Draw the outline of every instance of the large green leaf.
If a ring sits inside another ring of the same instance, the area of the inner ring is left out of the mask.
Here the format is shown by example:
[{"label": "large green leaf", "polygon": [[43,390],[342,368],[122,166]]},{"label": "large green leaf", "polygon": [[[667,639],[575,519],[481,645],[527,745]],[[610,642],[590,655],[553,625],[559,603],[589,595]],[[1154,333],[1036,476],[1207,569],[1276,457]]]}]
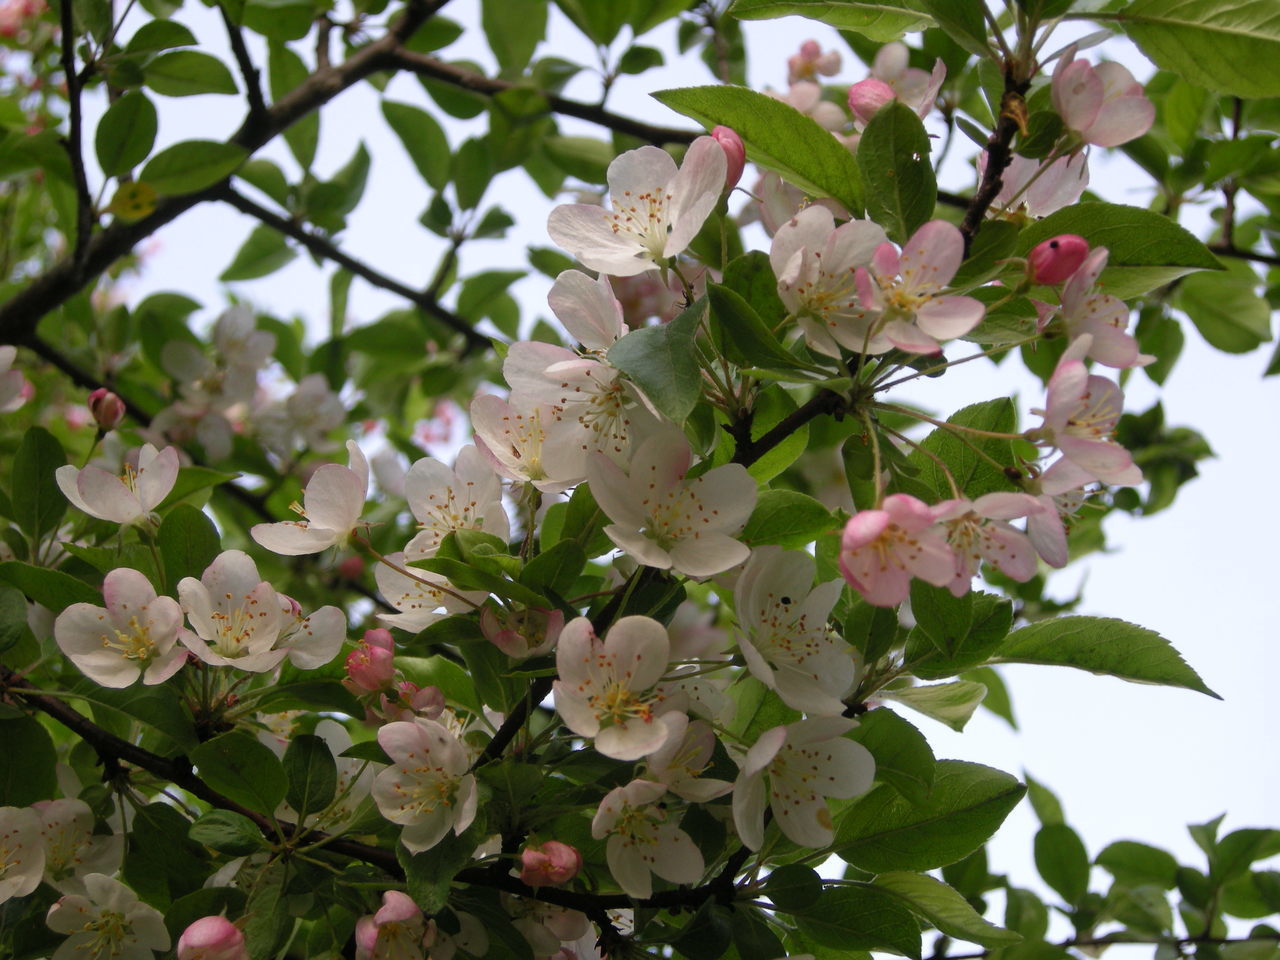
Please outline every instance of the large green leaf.
[{"label": "large green leaf", "polygon": [[59,441],[43,427],[33,426],[26,431],[12,461],[12,486],[10,498],[13,519],[34,545],[45,533],[55,528],[68,507],[68,502],[55,480],[56,470],[66,464],[66,455]]},{"label": "large green leaf", "polygon": [[842,812],[836,827],[836,853],[849,864],[873,873],[901,870],[919,871],[933,869],[961,859],[986,842],[1025,793],[1025,787],[1008,773],[978,764],[953,760],[938,761],[933,787],[926,802],[916,805],[902,797],[891,786],[881,785]]},{"label": "large green leaf", "polygon": [[282,764],[273,752],[251,735],[242,731],[232,731],[201,744],[189,754],[200,776],[212,789],[257,812],[270,815],[285,797],[288,783]]},{"label": "large green leaf", "polygon": [[958,731],[962,731],[986,695],[987,689],[982,683],[968,680],[955,680],[945,683],[896,688],[883,691],[882,696],[911,708]]},{"label": "large green leaf", "polygon": [[160,195],[173,195],[190,193],[209,187],[233,173],[247,155],[243,148],[231,143],[202,140],[190,140],[177,143],[153,156],[142,170],[139,179],[148,184]]},{"label": "large green leaf", "polygon": [[863,744],[874,757],[876,779],[893,787],[912,803],[923,803],[932,788],[936,766],[936,759],[926,739],[915,726],[890,709],[879,708],[870,711],[862,717],[859,726],[851,733],[851,738]]},{"label": "large green leaf", "polygon": [[824,890],[821,897],[810,907],[792,912],[802,933],[820,945],[845,950],[889,949],[913,958],[920,958],[920,932],[918,923],[897,897],[869,884],[856,883]]},{"label": "large green leaf", "polygon": [[1036,622],[1014,631],[994,655],[993,662],[1012,662],[1071,666],[1097,674],[1115,676],[1129,681],[1187,688],[1220,699],[1164,638],[1152,631],[1118,619],[1080,616],[1070,616]]},{"label": "large green leaf", "polygon": [[1280,59],[1280,10],[1274,0],[1136,0],[1117,16],[1123,28],[1149,58],[1162,68],[1173,71],[1194,84],[1221,93],[1247,98],[1280,97],[1280,72],[1273,68]]},{"label": "large green leaf", "polygon": [[859,142],[856,158],[864,185],[868,217],[884,227],[889,237],[901,245],[933,215],[937,196],[936,180],[930,160],[930,140],[919,117],[913,109],[894,99],[880,108],[868,124]]},{"label": "large green leaf", "polygon": [[144,73],[147,86],[156,92],[167,96],[180,97],[211,93],[232,95],[237,93],[237,87],[229,69],[218,59],[206,53],[190,50],[179,50],[160,54],[146,66]]},{"label": "large green leaf", "polygon": [[864,35],[874,41],[885,42],[901,38],[906,32],[921,30],[933,25],[932,20],[915,0],[737,0],[728,11],[739,19],[770,19],[793,15],[801,16]]},{"label": "large green leaf", "polygon": [[989,947],[1005,946],[1023,939],[1015,932],[1000,928],[982,918],[958,891],[947,884],[931,876],[910,872],[895,871],[879,874],[873,884],[898,896],[911,910],[931,923],[942,933],[954,938]]},{"label": "large green leaf", "polygon": [[1242,262],[1233,262],[1226,271],[1193,275],[1185,279],[1177,289],[1175,303],[1192,321],[1204,339],[1217,349],[1230,353],[1249,352],[1272,338],[1270,304],[1258,294],[1259,279],[1250,266]]},{"label": "large green leaf", "polygon": [[0,805],[23,807],[52,796],[57,786],[55,771],[57,756],[53,742],[47,730],[31,716],[0,721],[0,740],[5,746],[0,752]]},{"label": "large green leaf", "polygon": [[139,725],[143,747],[164,756],[175,756],[190,750],[199,742],[187,707],[173,686],[135,684],[124,689],[105,688],[87,679],[75,684],[71,692],[76,700],[90,705],[99,724],[126,724],[123,733],[127,736],[134,724]]},{"label": "large green leaf", "polygon": [[141,91],[131,91],[123,94],[106,112],[98,123],[95,136],[95,150],[104,176],[117,176],[131,169],[146,158],[154,144],[158,123],[155,107]]},{"label": "large green leaf", "polygon": [[849,151],[812,119],[786,104],[764,94],[737,86],[706,86],[660,91],[652,95],[669,107],[708,126],[723,125],[733,128],[743,140],[748,158],[759,165],[775,171],[787,181],[816,197],[834,197],[856,216],[863,208],[863,192],[858,167]]},{"label": "large green leaf", "polygon": [[1077,234],[1087,240],[1091,247],[1104,246],[1109,250],[1108,264],[1100,279],[1107,292],[1122,299],[1134,297],[1194,271],[1222,269],[1222,265],[1196,237],[1167,217],[1142,208],[1098,202],[1084,202],[1061,210],[1028,227],[1019,237],[1015,255],[1024,257],[1040,242],[1060,234]]},{"label": "large green leaf", "polygon": [[382,103],[383,115],[401,142],[413,163],[427,184],[439,191],[448,183],[451,159],[448,140],[443,129],[431,114],[413,105],[387,100]]},{"label": "large green leaf", "polygon": [[769,544],[777,544],[791,548],[802,548],[833,527],[836,521],[830,511],[817,500],[796,491],[778,489],[763,491],[740,538],[751,547]]},{"label": "large green leaf", "polygon": [[[912,452],[907,459],[921,469],[919,479],[930,486],[940,499],[952,496],[951,487],[939,462],[945,465],[964,496],[974,499],[986,493],[1011,490],[1013,486],[996,463],[1012,468],[1016,466],[1010,439],[985,435],[992,433],[1015,433],[1017,428],[1016,409],[1008,397],[968,405],[947,419],[952,428],[938,427],[925,438],[920,449]],[[964,426],[981,432],[965,433]]]},{"label": "large green leaf", "polygon": [[694,337],[706,311],[707,301],[703,297],[669,323],[640,329],[628,333],[610,348],[607,355],[609,362],[623,372],[640,388],[659,411],[676,423],[683,423],[697,403],[702,381],[694,344]]},{"label": "large green leaf", "polygon": [[0,561],[0,581],[11,585],[22,591],[27,598],[48,608],[55,613],[59,613],[71,604],[80,602],[101,605],[102,599],[100,592],[88,584],[62,571],[35,566],[18,561]]}]

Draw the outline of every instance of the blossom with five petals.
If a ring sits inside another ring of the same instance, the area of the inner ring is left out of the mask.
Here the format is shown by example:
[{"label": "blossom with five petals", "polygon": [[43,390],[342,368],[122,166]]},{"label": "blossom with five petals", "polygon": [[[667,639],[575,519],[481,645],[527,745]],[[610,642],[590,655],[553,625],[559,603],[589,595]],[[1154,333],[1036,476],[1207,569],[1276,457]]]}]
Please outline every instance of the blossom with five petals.
[{"label": "blossom with five petals", "polygon": [[996,492],[984,495],[973,501],[963,498],[944,501],[933,508],[934,517],[946,532],[947,541],[955,555],[955,578],[947,585],[953,595],[959,597],[967,593],[981,561],[985,561],[1016,581],[1025,582],[1035,575],[1037,567],[1036,553],[1026,533],[1010,525],[1009,520],[1033,516],[1043,511],[1044,507],[1036,498],[1024,493],[1010,492]]},{"label": "blossom with five petals", "polygon": [[0,904],[14,897],[24,897],[34,891],[40,884],[44,871],[46,857],[41,835],[40,817],[33,809],[3,806],[0,809],[0,864],[5,868],[0,871]]},{"label": "blossom with five petals", "polygon": [[625,761],[636,760],[660,749],[670,732],[657,718],[675,706],[664,694],[654,688],[667,670],[669,659],[669,639],[665,627],[657,621],[643,616],[626,616],[612,624],[603,642],[597,637],[588,618],[579,616],[564,626],[556,648],[557,679],[553,684],[556,709],[567,727],[575,733],[595,740],[595,750],[606,756]]},{"label": "blossom with five petals", "polygon": [[107,573],[103,583],[104,608],[87,603],[72,604],[60,613],[54,624],[55,639],[59,647],[87,677],[104,687],[121,688],[129,686],[142,674],[145,685],[158,684],[172,676],[185,662],[185,651],[176,645],[182,622],[182,609],[171,597],[159,597],[145,575],[131,568],[117,568]]},{"label": "blossom with five petals", "polygon": [[1106,147],[1115,147],[1142,136],[1149,130],[1155,120],[1155,108],[1129,70],[1117,63],[1107,62],[1094,67],[1086,59],[1075,59],[1076,46],[1072,45],[1062,53],[1052,76],[1051,95],[1054,108],[1061,117],[1066,128],[1076,135],[1078,143]]},{"label": "blossom with five petals", "polygon": [[361,917],[357,922],[355,932],[357,960],[420,960],[425,956],[424,941],[426,933],[426,918],[412,898],[400,891],[390,890],[383,893],[381,906],[374,914]]},{"label": "blossom with five petals", "polygon": [[135,893],[122,883],[103,874],[93,873],[84,876],[86,895],[75,894],[62,897],[48,911],[46,923],[53,932],[70,935],[53,953],[52,960],[152,960],[153,952],[168,950],[171,940],[161,913],[138,899]]},{"label": "blossom with five petals", "polygon": [[1097,281],[1107,262],[1109,251],[1104,246],[1093,249],[1065,283],[1062,293],[1061,321],[1071,341],[1088,333],[1092,338],[1087,355],[1103,365],[1119,369],[1145,365],[1155,361],[1155,357],[1141,354],[1136,339],[1126,331],[1130,318],[1130,308],[1118,298],[1097,290]]},{"label": "blossom with five petals", "polygon": [[444,575],[406,566],[407,561],[403,552],[385,556],[374,568],[375,581],[382,597],[399,612],[392,614],[379,614],[378,619],[387,624],[415,633],[449,613],[461,613],[477,608],[488,595],[486,591],[460,591],[452,586]]},{"label": "blossom with five petals", "polygon": [[925,503],[907,494],[894,494],[885,498],[880,508],[860,511],[850,518],[843,531],[839,564],[845,579],[872,605],[889,607],[902,603],[909,594],[911,577],[918,577],[936,586],[947,586],[955,577],[955,558],[941,530],[935,525],[933,513]]},{"label": "blossom with five petals", "polygon": [[92,464],[80,470],[70,464],[59,467],[55,473],[56,482],[69,501],[80,510],[94,517],[122,524],[144,522],[171,491],[176,481],[179,467],[178,451],[174,446],[160,451],[150,444],[145,444],[138,452],[136,466],[126,463],[122,474],[118,476]]},{"label": "blossom with five petals", "polygon": [[125,838],[123,834],[94,834],[95,818],[87,803],[77,798],[61,798],[37,802],[33,807],[40,819],[40,834],[45,850],[45,879],[62,893],[84,893],[83,876],[89,873],[114,874],[120,867],[123,859]]},{"label": "blossom with five petals", "polygon": [[302,505],[293,504],[293,509],[302,516],[303,520],[257,524],[250,529],[251,537],[263,547],[278,554],[291,556],[318,553],[331,546],[345,544],[355,527],[363,510],[368,487],[369,466],[364,453],[353,440],[348,440],[349,465],[327,464],[321,466],[313,473],[304,490]]},{"label": "blossom with five petals", "polygon": [[434,556],[443,538],[451,532],[462,529],[480,530],[506,541],[509,534],[509,520],[502,503],[501,482],[491,465],[474,445],[466,445],[459,451],[452,469],[432,457],[421,458],[411,466],[404,480],[404,496],[417,521],[420,532],[405,546],[404,553],[411,560]]},{"label": "blossom with five petals", "polygon": [[644,779],[663,784],[669,791],[690,802],[707,802],[731,791],[733,783],[713,778],[705,778],[701,775],[711,761],[717,739],[710,724],[702,720],[691,721],[684,713],[672,712],[663,715],[660,720],[668,729],[667,739],[661,748],[647,757]]},{"label": "blossom with five petals", "polygon": [[685,884],[696,883],[706,869],[703,856],[691,838],[669,819],[671,813],[656,804],[667,791],[663,784],[638,779],[607,793],[592,821],[592,836],[596,839],[606,838],[606,859],[611,873],[623,891],[633,898],[642,899],[652,895],[652,873],[674,883]]},{"label": "blossom with five petals", "polygon": [[698,137],[689,148],[679,169],[668,153],[651,145],[622,153],[610,163],[607,174],[612,210],[589,204],[562,205],[553,209],[548,220],[550,238],[589,268],[615,276],[631,276],[649,270],[684,251],[717,203],[725,184],[727,163],[724,151],[712,137]]},{"label": "blossom with five petals", "polygon": [[[1023,207],[1027,216],[1033,218],[1044,217],[1078,201],[1089,182],[1088,160],[1084,153],[1080,153],[1047,162],[1023,157],[1015,154],[1002,174],[1000,190],[992,202],[992,211],[1016,211]],[[977,172],[980,179],[985,176],[987,155],[984,150],[977,158]]]},{"label": "blossom with five petals", "polygon": [[380,813],[390,821],[403,826],[401,841],[410,852],[417,853],[435,846],[450,829],[460,836],[474,820],[477,804],[476,781],[469,772],[470,761],[464,745],[439,722],[422,718],[409,722],[391,722],[379,728],[377,739],[394,764],[379,773],[374,782],[372,793]]}]

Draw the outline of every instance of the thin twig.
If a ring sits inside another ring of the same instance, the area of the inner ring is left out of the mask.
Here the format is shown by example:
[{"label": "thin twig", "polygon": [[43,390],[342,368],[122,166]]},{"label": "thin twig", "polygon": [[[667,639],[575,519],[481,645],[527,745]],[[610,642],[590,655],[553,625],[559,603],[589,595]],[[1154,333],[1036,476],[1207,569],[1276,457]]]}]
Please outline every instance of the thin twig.
[{"label": "thin twig", "polygon": [[245,84],[250,118],[264,118],[267,112],[267,108],[262,91],[260,72],[254,65],[249,55],[241,30],[231,19],[224,5],[219,4],[218,8],[223,20],[233,54]]},{"label": "thin twig", "polygon": [[968,206],[960,228],[964,238],[966,253],[991,204],[999,193],[1003,183],[1003,173],[1012,160],[1011,143],[1019,128],[1019,118],[1025,110],[1024,97],[1029,87],[1029,80],[1017,79],[1012,62],[1006,61],[1004,65],[1005,89],[1001,100],[999,116],[986,148],[986,160],[983,178]]},{"label": "thin twig", "polygon": [[81,106],[81,79],[75,68],[75,33],[73,7],[69,1],[61,4],[61,61],[67,90],[69,135],[61,141],[70,159],[76,196],[76,223],[72,257],[73,276],[79,279],[84,271],[88,246],[93,224],[93,203],[88,186],[83,156],[83,122]]},{"label": "thin twig", "polygon": [[847,401],[843,395],[824,388],[756,440],[746,442],[739,436],[732,462],[748,466],[759,460],[763,455],[783,441],[802,426],[821,415],[842,412],[846,409]]}]

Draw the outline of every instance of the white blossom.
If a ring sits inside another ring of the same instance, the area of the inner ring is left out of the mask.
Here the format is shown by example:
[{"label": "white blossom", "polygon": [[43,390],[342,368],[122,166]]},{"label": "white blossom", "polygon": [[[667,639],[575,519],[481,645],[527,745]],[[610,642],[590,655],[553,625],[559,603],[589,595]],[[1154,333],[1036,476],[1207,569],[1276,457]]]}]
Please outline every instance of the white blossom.
[{"label": "white blossom", "polygon": [[468,772],[470,761],[464,746],[440,722],[419,718],[411,722],[399,721],[386,724],[378,730],[378,741],[394,763],[380,773],[374,781],[372,793],[379,810],[389,821],[404,826],[400,840],[411,852],[417,853],[435,846],[451,828],[458,835],[470,825],[475,816],[477,799],[475,778]]},{"label": "white blossom", "polygon": [[666,792],[665,785],[644,780],[635,780],[610,792],[603,800],[592,822],[592,836],[597,839],[607,838],[606,859],[614,879],[628,896],[639,899],[652,895],[652,873],[674,883],[689,884],[699,881],[706,867],[702,854],[689,836],[670,820],[669,811],[655,804]]},{"label": "white blossom", "polygon": [[151,960],[154,952],[168,950],[171,940],[160,911],[139,901],[133,891],[110,877],[97,873],[84,876],[86,895],[65,895],[51,907],[46,918],[47,925],[55,932],[69,935],[53,954],[52,960]]}]

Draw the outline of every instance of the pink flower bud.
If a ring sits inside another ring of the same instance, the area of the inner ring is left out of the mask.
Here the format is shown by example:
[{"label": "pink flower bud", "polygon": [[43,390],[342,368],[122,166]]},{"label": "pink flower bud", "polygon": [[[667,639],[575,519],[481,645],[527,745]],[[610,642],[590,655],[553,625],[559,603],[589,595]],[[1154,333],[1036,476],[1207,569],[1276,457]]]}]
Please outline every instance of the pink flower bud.
[{"label": "pink flower bud", "polygon": [[848,104],[856,119],[863,125],[867,124],[883,105],[896,98],[895,90],[888,84],[873,77],[869,77],[850,86],[848,93]]},{"label": "pink flower bud", "polygon": [[115,428],[122,420],[126,412],[124,403],[117,395],[105,388],[98,388],[91,393],[87,400],[87,405],[95,421],[101,430],[105,432]]},{"label": "pink flower bud", "polygon": [[1031,251],[1027,259],[1033,282],[1048,285],[1055,285],[1066,281],[1081,265],[1089,254],[1089,247],[1087,241],[1079,235],[1066,234],[1056,236],[1040,243]]},{"label": "pink flower bud", "polygon": [[713,130],[711,135],[720,145],[726,156],[727,164],[725,190],[732,190],[737,184],[743,172],[746,158],[744,145],[739,135],[733,129],[719,124]]},{"label": "pink flower bud", "polygon": [[195,921],[187,927],[178,940],[176,950],[177,960],[249,960],[243,933],[223,916],[206,916]]},{"label": "pink flower bud", "polygon": [[526,847],[521,854],[522,868],[520,878],[523,882],[532,887],[562,885],[575,877],[582,867],[582,859],[580,854],[573,846],[557,841],[547,841],[539,847]]},{"label": "pink flower bud", "polygon": [[[349,691],[357,695],[381,691],[391,688],[394,679],[393,646],[388,630],[380,629],[367,631],[363,642],[347,656],[345,662],[346,676],[342,682]],[[381,635],[386,634],[385,642]]]}]

